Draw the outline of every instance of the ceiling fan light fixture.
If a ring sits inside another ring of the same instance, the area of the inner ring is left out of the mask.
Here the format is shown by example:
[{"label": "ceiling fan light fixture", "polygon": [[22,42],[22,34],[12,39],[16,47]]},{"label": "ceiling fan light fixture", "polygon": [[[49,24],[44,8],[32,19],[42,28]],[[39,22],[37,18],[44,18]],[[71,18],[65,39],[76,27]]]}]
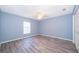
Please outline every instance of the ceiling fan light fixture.
[{"label": "ceiling fan light fixture", "polygon": [[46,14],[42,11],[38,11],[36,14],[36,18],[39,19],[43,19],[45,15]]}]

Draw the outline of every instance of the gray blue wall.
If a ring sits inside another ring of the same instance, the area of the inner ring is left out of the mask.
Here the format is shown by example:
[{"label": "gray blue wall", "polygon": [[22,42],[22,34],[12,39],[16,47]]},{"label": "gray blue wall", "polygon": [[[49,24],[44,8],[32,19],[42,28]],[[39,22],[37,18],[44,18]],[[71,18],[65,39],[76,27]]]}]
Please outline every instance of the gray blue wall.
[{"label": "gray blue wall", "polygon": [[[0,30],[2,34],[1,33],[2,37],[1,35],[2,39],[1,37],[0,42],[2,42],[16,38],[24,36],[27,37],[29,36],[38,34],[37,28],[38,30],[37,26],[38,28],[37,24],[38,26],[38,22],[35,20],[31,20],[31,19],[18,16],[11,14],[3,12],[0,13],[1,15],[0,20],[1,24],[0,28],[1,26]],[[27,35],[24,35],[23,32],[23,21],[26,21],[31,23],[31,33]]]},{"label": "gray blue wall", "polygon": [[40,34],[42,34],[52,36],[61,37],[62,38],[71,39],[72,41],[73,30],[72,32],[72,27],[73,27],[72,23],[73,19],[72,21],[72,15],[70,14],[66,15],[65,15],[52,18],[40,21],[40,27],[41,25],[40,30],[40,32],[39,30]]},{"label": "gray blue wall", "polygon": [[[72,27],[73,27],[72,24],[73,19],[72,21],[72,15],[70,14],[57,17],[46,19],[47,20],[37,21],[32,19],[26,18],[19,16],[7,13],[3,12],[0,12],[0,42],[2,42],[16,38],[24,36],[22,37],[26,37],[38,34],[42,34],[52,36],[63,37],[61,38],[71,39],[72,41],[72,34],[73,36]],[[31,23],[31,33],[27,35],[23,35],[23,21],[27,21]]]}]

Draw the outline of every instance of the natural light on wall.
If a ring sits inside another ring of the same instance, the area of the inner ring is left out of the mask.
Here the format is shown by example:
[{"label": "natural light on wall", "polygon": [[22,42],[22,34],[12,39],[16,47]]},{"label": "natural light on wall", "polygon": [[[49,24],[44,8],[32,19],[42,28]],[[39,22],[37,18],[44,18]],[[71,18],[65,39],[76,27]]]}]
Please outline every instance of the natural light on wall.
[{"label": "natural light on wall", "polygon": [[31,33],[31,26],[30,22],[28,22],[24,21],[23,24],[23,34],[27,34]]}]

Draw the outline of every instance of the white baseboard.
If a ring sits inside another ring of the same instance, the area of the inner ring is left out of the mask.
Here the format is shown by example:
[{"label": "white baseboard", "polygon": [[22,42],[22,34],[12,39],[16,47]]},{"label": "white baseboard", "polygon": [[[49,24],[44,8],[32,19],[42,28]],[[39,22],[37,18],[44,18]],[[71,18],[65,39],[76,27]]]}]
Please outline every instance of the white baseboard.
[{"label": "white baseboard", "polygon": [[73,41],[73,40],[60,37],[53,36],[42,34],[38,34],[41,35],[46,36],[54,38],[56,38],[69,41]]},{"label": "white baseboard", "polygon": [[32,37],[37,35],[39,34],[34,34],[36,35],[33,35],[26,37],[15,38],[15,39],[5,41],[0,43],[0,47],[1,45],[1,44],[13,41],[20,40],[26,38]]},{"label": "white baseboard", "polygon": [[35,34],[37,35],[32,35],[27,37],[23,37],[17,38],[11,40],[5,41],[0,43],[0,47],[1,45],[1,44],[13,41],[20,40],[25,38],[32,37],[38,35],[48,36],[49,37],[56,38],[64,40],[72,41],[72,40],[64,38],[53,36],[42,34]]}]

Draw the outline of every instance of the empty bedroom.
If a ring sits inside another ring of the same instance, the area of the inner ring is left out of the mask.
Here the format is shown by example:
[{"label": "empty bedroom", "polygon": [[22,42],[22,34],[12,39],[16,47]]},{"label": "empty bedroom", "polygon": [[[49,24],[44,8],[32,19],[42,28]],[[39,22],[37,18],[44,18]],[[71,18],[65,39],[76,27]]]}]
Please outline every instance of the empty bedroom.
[{"label": "empty bedroom", "polygon": [[0,53],[78,53],[79,51],[79,36],[78,38],[79,32],[79,6],[77,5],[0,5]]}]

